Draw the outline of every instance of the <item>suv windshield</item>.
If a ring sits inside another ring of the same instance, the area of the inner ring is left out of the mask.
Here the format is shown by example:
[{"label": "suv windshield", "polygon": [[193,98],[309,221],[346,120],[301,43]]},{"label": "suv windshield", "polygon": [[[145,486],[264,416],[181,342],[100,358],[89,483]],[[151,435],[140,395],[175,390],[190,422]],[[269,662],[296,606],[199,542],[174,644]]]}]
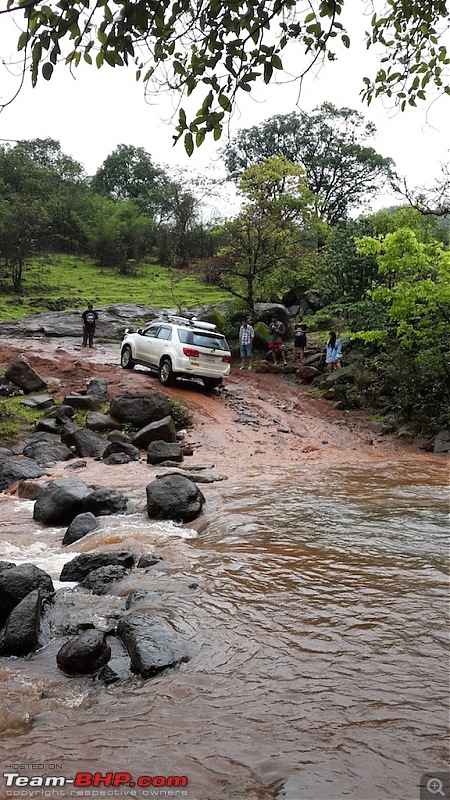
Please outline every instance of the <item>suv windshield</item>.
[{"label": "suv windshield", "polygon": [[193,345],[199,347],[203,347],[228,351],[228,345],[226,339],[222,336],[210,331],[197,331],[178,329],[178,336],[181,343]]}]

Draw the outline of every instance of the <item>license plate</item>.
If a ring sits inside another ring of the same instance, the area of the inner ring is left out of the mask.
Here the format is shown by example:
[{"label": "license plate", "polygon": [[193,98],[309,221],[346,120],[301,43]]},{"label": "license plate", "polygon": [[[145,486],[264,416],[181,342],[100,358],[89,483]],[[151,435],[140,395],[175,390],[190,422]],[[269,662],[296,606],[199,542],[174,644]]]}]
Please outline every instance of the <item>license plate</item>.
[{"label": "license plate", "polygon": [[212,363],[216,363],[216,358],[213,356],[204,356],[204,360],[207,362]]}]

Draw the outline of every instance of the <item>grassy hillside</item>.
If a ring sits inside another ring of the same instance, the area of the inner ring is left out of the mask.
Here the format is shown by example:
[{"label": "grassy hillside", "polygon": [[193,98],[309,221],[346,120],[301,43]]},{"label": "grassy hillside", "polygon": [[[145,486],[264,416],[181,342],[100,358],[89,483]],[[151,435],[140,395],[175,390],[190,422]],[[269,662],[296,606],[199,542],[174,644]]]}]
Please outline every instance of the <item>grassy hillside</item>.
[{"label": "grassy hillside", "polygon": [[8,287],[8,282],[2,277],[0,289],[0,321],[23,318],[31,314],[54,310],[77,309],[84,307],[89,300],[96,306],[127,302],[159,307],[193,306],[203,304],[207,305],[226,301],[230,299],[222,290],[199,283],[194,277],[182,278],[177,270],[170,271],[151,261],[142,264],[136,277],[121,276],[116,271],[97,267],[90,258],[53,254],[45,257],[36,258],[24,271],[23,294],[17,296]]}]

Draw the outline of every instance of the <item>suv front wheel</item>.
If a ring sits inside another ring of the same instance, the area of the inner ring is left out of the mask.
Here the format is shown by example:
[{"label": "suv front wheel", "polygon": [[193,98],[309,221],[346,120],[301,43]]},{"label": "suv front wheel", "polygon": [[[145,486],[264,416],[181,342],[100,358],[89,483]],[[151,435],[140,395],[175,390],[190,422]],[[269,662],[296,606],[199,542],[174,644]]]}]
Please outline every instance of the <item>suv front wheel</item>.
[{"label": "suv front wheel", "polygon": [[128,345],[123,348],[121,355],[121,365],[123,369],[133,369],[134,365],[134,361],[132,358],[132,354],[131,349]]},{"label": "suv front wheel", "polygon": [[174,383],[175,379],[175,375],[172,369],[172,364],[169,358],[164,358],[161,362],[159,369],[159,380],[162,385],[170,385]]}]

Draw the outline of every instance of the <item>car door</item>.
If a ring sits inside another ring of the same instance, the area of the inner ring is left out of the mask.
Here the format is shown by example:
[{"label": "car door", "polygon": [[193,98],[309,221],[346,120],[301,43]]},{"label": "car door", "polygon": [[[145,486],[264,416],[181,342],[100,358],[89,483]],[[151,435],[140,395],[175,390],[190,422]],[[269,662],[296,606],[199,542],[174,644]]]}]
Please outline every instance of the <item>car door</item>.
[{"label": "car door", "polygon": [[161,322],[147,327],[136,337],[136,359],[144,364],[155,365],[154,343],[158,332],[161,326]]},{"label": "car door", "polygon": [[170,347],[172,336],[172,330],[171,326],[162,324],[160,327],[155,337],[152,341],[152,358],[155,359],[151,362],[158,367],[162,356],[167,353]]}]

